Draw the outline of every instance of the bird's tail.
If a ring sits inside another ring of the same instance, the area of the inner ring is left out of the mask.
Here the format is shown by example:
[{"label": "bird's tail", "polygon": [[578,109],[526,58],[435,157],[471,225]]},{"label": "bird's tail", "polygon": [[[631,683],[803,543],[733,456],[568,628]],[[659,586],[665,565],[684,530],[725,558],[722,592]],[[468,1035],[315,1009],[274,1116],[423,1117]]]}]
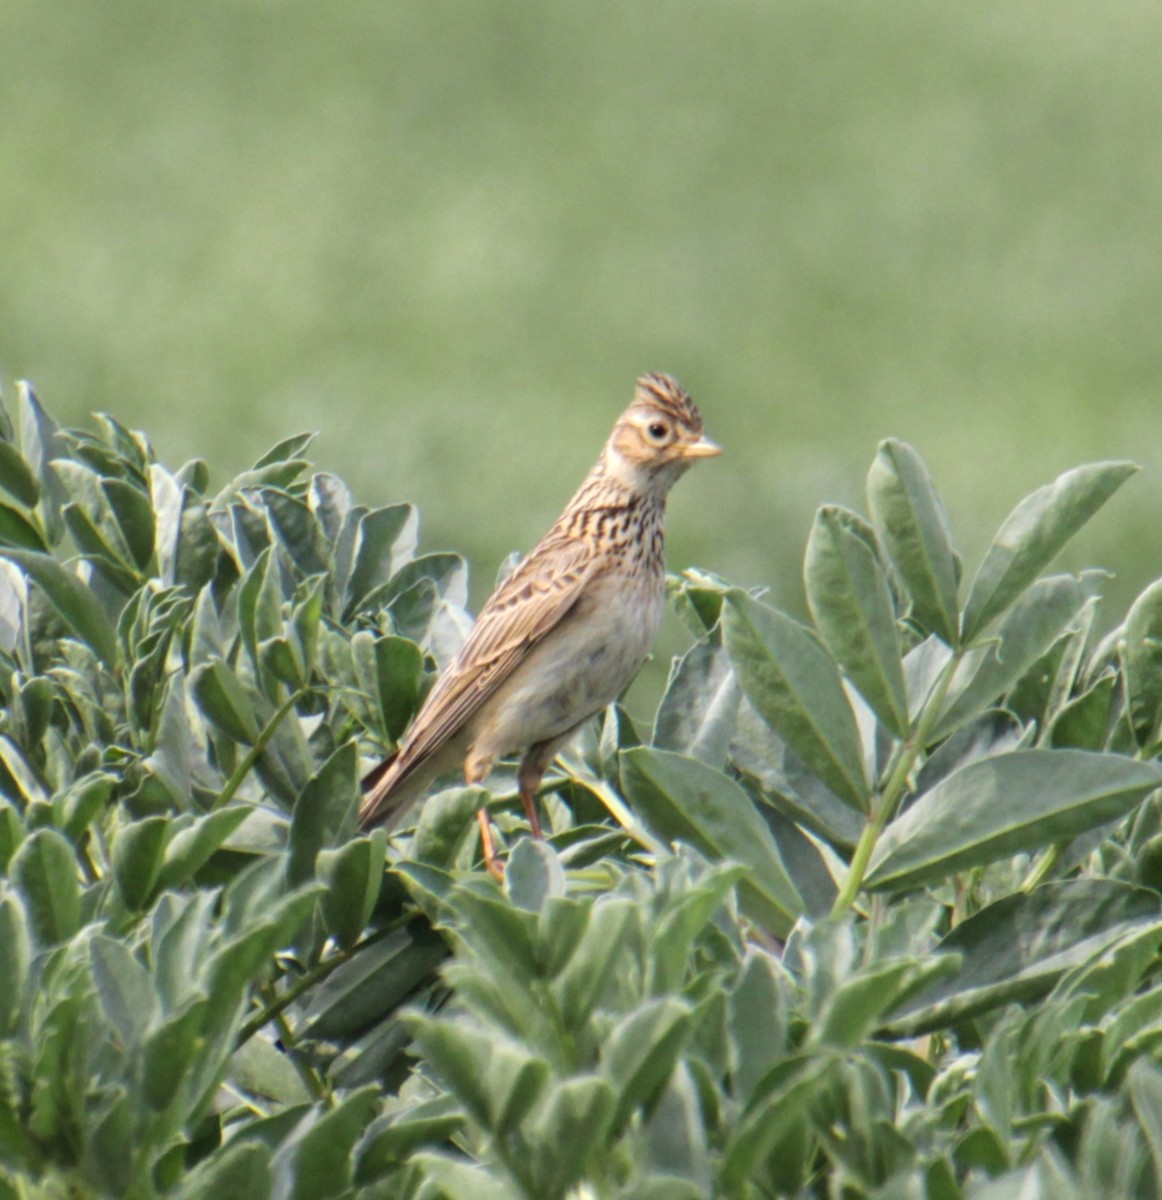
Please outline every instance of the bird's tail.
[{"label": "bird's tail", "polygon": [[393,796],[392,791],[400,777],[399,763],[400,755],[398,751],[383,760],[364,777],[361,783],[362,796],[358,816],[359,827],[365,828],[387,822],[392,815],[407,802],[407,798]]}]

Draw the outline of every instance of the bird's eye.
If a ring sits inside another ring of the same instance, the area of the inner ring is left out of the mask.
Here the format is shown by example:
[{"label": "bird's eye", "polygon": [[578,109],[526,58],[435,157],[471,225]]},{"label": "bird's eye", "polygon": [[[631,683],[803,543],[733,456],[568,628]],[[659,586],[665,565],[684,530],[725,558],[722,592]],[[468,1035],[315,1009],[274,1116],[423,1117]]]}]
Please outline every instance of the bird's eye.
[{"label": "bird's eye", "polygon": [[653,422],[647,428],[647,433],[651,440],[655,442],[660,442],[665,439],[669,431],[667,425],[661,422]]}]

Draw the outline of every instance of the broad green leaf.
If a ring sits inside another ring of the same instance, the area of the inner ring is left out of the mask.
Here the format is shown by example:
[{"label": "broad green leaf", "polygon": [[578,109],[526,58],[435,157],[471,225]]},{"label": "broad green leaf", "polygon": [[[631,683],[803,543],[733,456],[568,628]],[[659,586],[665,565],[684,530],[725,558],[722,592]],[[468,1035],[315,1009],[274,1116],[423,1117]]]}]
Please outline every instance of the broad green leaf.
[{"label": "broad green leaf", "polygon": [[134,563],[141,570],[147,569],[153,557],[155,530],[155,518],[149,497],[140,489],[122,480],[116,479],[103,479],[100,486]]},{"label": "broad green leaf", "polygon": [[189,677],[189,688],[199,707],[212,725],[234,741],[253,746],[259,735],[259,728],[254,709],[254,703],[232,669],[221,659],[213,659],[194,668]]},{"label": "broad green leaf", "polygon": [[448,954],[446,943],[434,935],[416,936],[401,930],[363,949],[340,967],[311,993],[310,1005],[305,1017],[304,1036],[320,1038],[348,1037],[370,1025],[395,1009],[419,984],[429,979]]},{"label": "broad green leaf", "polygon": [[1124,815],[1162,783],[1162,766],[1115,755],[1065,749],[1016,751],[971,762],[937,784],[886,829],[871,857],[866,883],[869,888],[900,890],[939,880],[1002,857],[1064,841]]},{"label": "broad green leaf", "polygon": [[656,714],[651,741],[655,748],[689,755],[721,770],[726,763],[742,697],[742,691],[731,663],[718,638],[698,642],[680,659],[674,660],[665,692]]},{"label": "broad green leaf", "polygon": [[775,960],[766,953],[751,947],[728,999],[728,1026],[730,1065],[733,1094],[744,1103],[748,1101],[758,1083],[786,1054],[788,987]]},{"label": "broad green leaf", "polygon": [[16,447],[8,441],[0,441],[0,486],[27,508],[33,508],[38,503],[39,489],[35,476]]},{"label": "broad green leaf", "polygon": [[804,567],[806,596],[816,627],[843,669],[885,726],[902,739],[908,729],[908,707],[901,659],[902,650],[888,584],[876,551],[874,531],[856,514],[836,506],[825,506],[818,511],[809,538]]},{"label": "broad green leaf", "polygon": [[1131,1067],[1128,1075],[1129,1091],[1135,1113],[1145,1135],[1153,1163],[1156,1177],[1162,1178],[1162,1071],[1147,1061],[1141,1060]]},{"label": "broad green leaf", "polygon": [[189,1070],[195,1059],[204,1059],[207,1048],[203,1032],[212,1001],[207,996],[190,1001],[176,1013],[150,1028],[143,1041],[142,1054],[142,1082],[146,1101],[150,1108],[159,1112],[167,1108],[182,1090],[189,1092]]},{"label": "broad green leaf", "polygon": [[783,864],[778,849],[766,825],[746,792],[727,776],[696,759],[639,746],[620,755],[622,786],[635,811],[656,834],[669,842],[686,841],[713,859],[742,863],[750,870],[740,886],[745,904],[777,935],[785,935],[803,912],[803,902]]},{"label": "broad green leaf", "polygon": [[688,1005],[672,996],[649,1001],[626,1016],[605,1036],[601,1051],[601,1069],[615,1090],[617,1099],[613,1119],[614,1134],[620,1133],[639,1108],[649,1108],[667,1082],[674,1067],[694,1032],[693,1015]]},{"label": "broad green leaf", "polygon": [[341,745],[311,778],[296,799],[292,815],[286,876],[293,887],[314,878],[316,857],[322,849],[330,847],[353,831],[360,794],[357,779],[357,748],[354,740]]},{"label": "broad green leaf", "polygon": [[723,612],[725,643],[746,696],[763,718],[830,789],[857,810],[866,811],[870,799],[857,725],[835,664],[814,635],[796,621],[735,589],[727,594]]},{"label": "broad green leaf", "polygon": [[418,516],[410,504],[399,504],[365,513],[359,523],[354,550],[354,560],[347,586],[347,610],[357,610],[371,593],[386,583],[412,559],[417,544]]},{"label": "broad green leaf", "polygon": [[27,924],[23,908],[16,896],[5,885],[0,885],[0,1040],[10,1037],[17,1028],[26,1003],[25,990],[28,979],[31,952]]},{"label": "broad green leaf", "polygon": [[529,1194],[546,1198],[564,1198],[569,1189],[580,1181],[590,1163],[602,1155],[617,1103],[613,1089],[605,1079],[595,1076],[578,1075],[559,1083],[546,1093],[528,1123],[527,1136],[532,1153],[530,1162],[522,1164],[532,1185]]},{"label": "broad green leaf", "polygon": [[566,890],[565,872],[554,850],[545,843],[525,837],[519,840],[510,855],[505,874],[504,887],[515,906],[530,912],[541,912],[550,899],[563,897]]},{"label": "broad green leaf", "polygon": [[1158,580],[1145,589],[1132,605],[1126,619],[1118,645],[1124,678],[1129,719],[1138,745],[1144,748],[1152,746],[1159,736],[1159,728],[1162,717],[1162,580]]},{"label": "broad green leaf", "polygon": [[18,385],[20,423],[20,448],[23,458],[36,480],[40,492],[39,503],[45,529],[52,544],[58,541],[61,533],[60,507],[63,499],[63,490],[49,463],[65,450],[64,441],[55,422],[42,408],[32,387],[21,380]]},{"label": "broad green leaf", "polygon": [[255,1140],[235,1140],[205,1159],[183,1179],[177,1196],[182,1200],[265,1200],[271,1195],[272,1177],[270,1162],[271,1152],[267,1146]]},{"label": "broad green leaf", "polygon": [[94,936],[89,944],[90,959],[94,981],[103,1011],[116,1030],[125,1049],[137,1047],[149,1022],[154,1004],[154,997],[148,972],[123,942],[104,936]]},{"label": "broad green leaf", "polygon": [[454,1157],[430,1152],[416,1155],[413,1160],[439,1189],[439,1195],[450,1200],[514,1200],[513,1184],[509,1181],[498,1177],[492,1172],[461,1157]]},{"label": "broad green leaf", "polygon": [[596,901],[591,909],[589,923],[576,950],[555,981],[554,990],[558,995],[562,1019],[567,1030],[577,1030],[588,1020],[619,963],[628,952],[628,936],[637,915],[636,905],[617,896],[605,896]]},{"label": "broad green leaf", "polygon": [[1091,597],[1094,582],[1091,577],[1056,576],[1041,579],[1027,589],[1008,611],[989,641],[966,652],[953,676],[942,712],[931,733],[932,743],[942,739],[961,725],[997,703],[1053,645],[1084,609]]},{"label": "broad green leaf", "polygon": [[114,876],[122,899],[129,911],[142,911],[153,893],[164,860],[165,849],[171,830],[169,817],[153,816],[121,827],[118,831],[113,846],[113,864]]},{"label": "broad green leaf", "polygon": [[189,825],[173,834],[165,848],[164,858],[157,881],[157,889],[162,890],[178,887],[188,882],[209,860],[250,814],[250,808],[238,805],[200,816]]},{"label": "broad green leaf", "polygon": [[916,451],[909,444],[890,438],[881,443],[866,480],[869,505],[882,542],[911,598],[912,615],[926,631],[936,634],[949,646],[958,646],[958,565],[945,512],[926,468]]},{"label": "broad green leaf", "polygon": [[81,911],[77,864],[72,847],[63,836],[53,829],[43,828],[37,830],[24,840],[11,860],[9,874],[12,882],[21,895],[34,941],[41,949],[71,938],[80,926]]},{"label": "broad green leaf", "polygon": [[76,634],[90,647],[106,666],[113,668],[117,661],[117,648],[115,631],[93,591],[72,572],[45,554],[5,548],[0,554],[14,562],[40,587],[53,607]]},{"label": "broad green leaf", "polygon": [[440,1146],[446,1144],[464,1128],[465,1120],[462,1112],[452,1096],[445,1094],[433,1100],[388,1112],[370,1125],[357,1149],[356,1160],[356,1183],[370,1182],[406,1161],[421,1146]]},{"label": "broad green leaf", "polygon": [[1151,891],[1104,879],[1078,879],[1044,884],[1028,893],[1015,893],[996,901],[962,923],[939,944],[936,953],[954,953],[961,957],[956,973],[927,986],[888,1015],[894,1031],[909,1035],[953,1026],[977,1013],[997,1009],[1009,1003],[1026,1003],[1048,992],[1066,971],[1085,962],[1103,948],[1136,929],[1162,925],[1162,897]]},{"label": "broad green leaf", "polygon": [[343,949],[354,945],[370,919],[382,885],[387,840],[384,830],[376,829],[368,836],[355,839],[335,850],[322,850],[317,861],[319,878],[327,885],[321,903],[324,924]]},{"label": "broad green leaf", "polygon": [[1091,464],[1072,469],[1021,501],[1001,526],[972,583],[964,611],[963,632],[965,643],[971,643],[1020,596],[1072,537],[1138,468],[1134,463],[1119,461]]},{"label": "broad green leaf", "polygon": [[434,1019],[413,1015],[410,1020],[417,1042],[436,1072],[472,1117],[486,1129],[493,1132],[509,1131],[525,1117],[538,1100],[550,1077],[549,1064],[530,1053],[529,1049],[464,1016]]},{"label": "broad green leaf", "polygon": [[419,646],[409,639],[393,636],[374,637],[369,631],[360,631],[350,640],[357,675],[361,688],[367,692],[378,706],[383,722],[384,734],[393,741],[399,739],[418,708],[424,680],[424,655]]},{"label": "broad green leaf", "polygon": [[1063,706],[1055,716],[1048,732],[1047,743],[1055,748],[1070,747],[1099,751],[1105,744],[1119,678],[1112,672],[1101,678],[1086,691]]},{"label": "broad green leaf", "polygon": [[331,1200],[348,1191],[353,1173],[352,1150],[370,1121],[378,1102],[379,1088],[372,1086],[355,1092],[330,1109],[319,1107],[312,1110],[296,1127],[291,1136],[286,1139],[274,1157],[274,1183],[271,1200]]},{"label": "broad green leaf", "polygon": [[7,505],[0,504],[0,544],[37,552],[42,552],[48,550],[38,530],[17,510]]}]

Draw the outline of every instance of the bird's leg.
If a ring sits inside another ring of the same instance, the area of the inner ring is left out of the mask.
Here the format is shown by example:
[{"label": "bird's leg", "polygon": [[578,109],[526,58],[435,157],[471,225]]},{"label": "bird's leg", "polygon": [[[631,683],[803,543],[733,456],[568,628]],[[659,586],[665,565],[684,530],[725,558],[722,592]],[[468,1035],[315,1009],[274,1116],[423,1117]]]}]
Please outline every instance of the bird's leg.
[{"label": "bird's leg", "polygon": [[[482,807],[476,812],[480,831],[482,853],[486,868],[499,883],[504,881],[504,869],[497,855],[489,821],[488,807]],[[489,776],[494,759],[492,755],[479,753],[473,747],[469,752],[464,765],[465,780],[469,786],[480,785]]]},{"label": "bird's leg", "polygon": [[504,868],[496,854],[489,819],[488,808],[482,808],[477,811],[477,816],[485,865],[492,876],[499,882],[504,882]]},{"label": "bird's leg", "polygon": [[529,748],[521,762],[518,773],[518,783],[521,801],[528,819],[533,837],[539,840],[543,838],[536,803],[536,795],[543,778],[559,751],[573,731],[571,730],[565,734],[536,744]]}]

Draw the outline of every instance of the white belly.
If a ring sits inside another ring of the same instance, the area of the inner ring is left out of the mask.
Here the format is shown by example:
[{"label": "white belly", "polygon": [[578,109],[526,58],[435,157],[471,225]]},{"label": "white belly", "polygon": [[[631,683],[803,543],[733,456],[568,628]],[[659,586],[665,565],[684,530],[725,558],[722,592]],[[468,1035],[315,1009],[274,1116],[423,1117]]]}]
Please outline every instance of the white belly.
[{"label": "white belly", "polygon": [[633,678],[645,660],[656,635],[664,605],[664,580],[647,576],[629,581],[624,577],[609,576],[590,583],[577,607],[535,648],[483,708],[473,723],[477,750],[486,748],[499,757],[566,733],[613,701]]}]

